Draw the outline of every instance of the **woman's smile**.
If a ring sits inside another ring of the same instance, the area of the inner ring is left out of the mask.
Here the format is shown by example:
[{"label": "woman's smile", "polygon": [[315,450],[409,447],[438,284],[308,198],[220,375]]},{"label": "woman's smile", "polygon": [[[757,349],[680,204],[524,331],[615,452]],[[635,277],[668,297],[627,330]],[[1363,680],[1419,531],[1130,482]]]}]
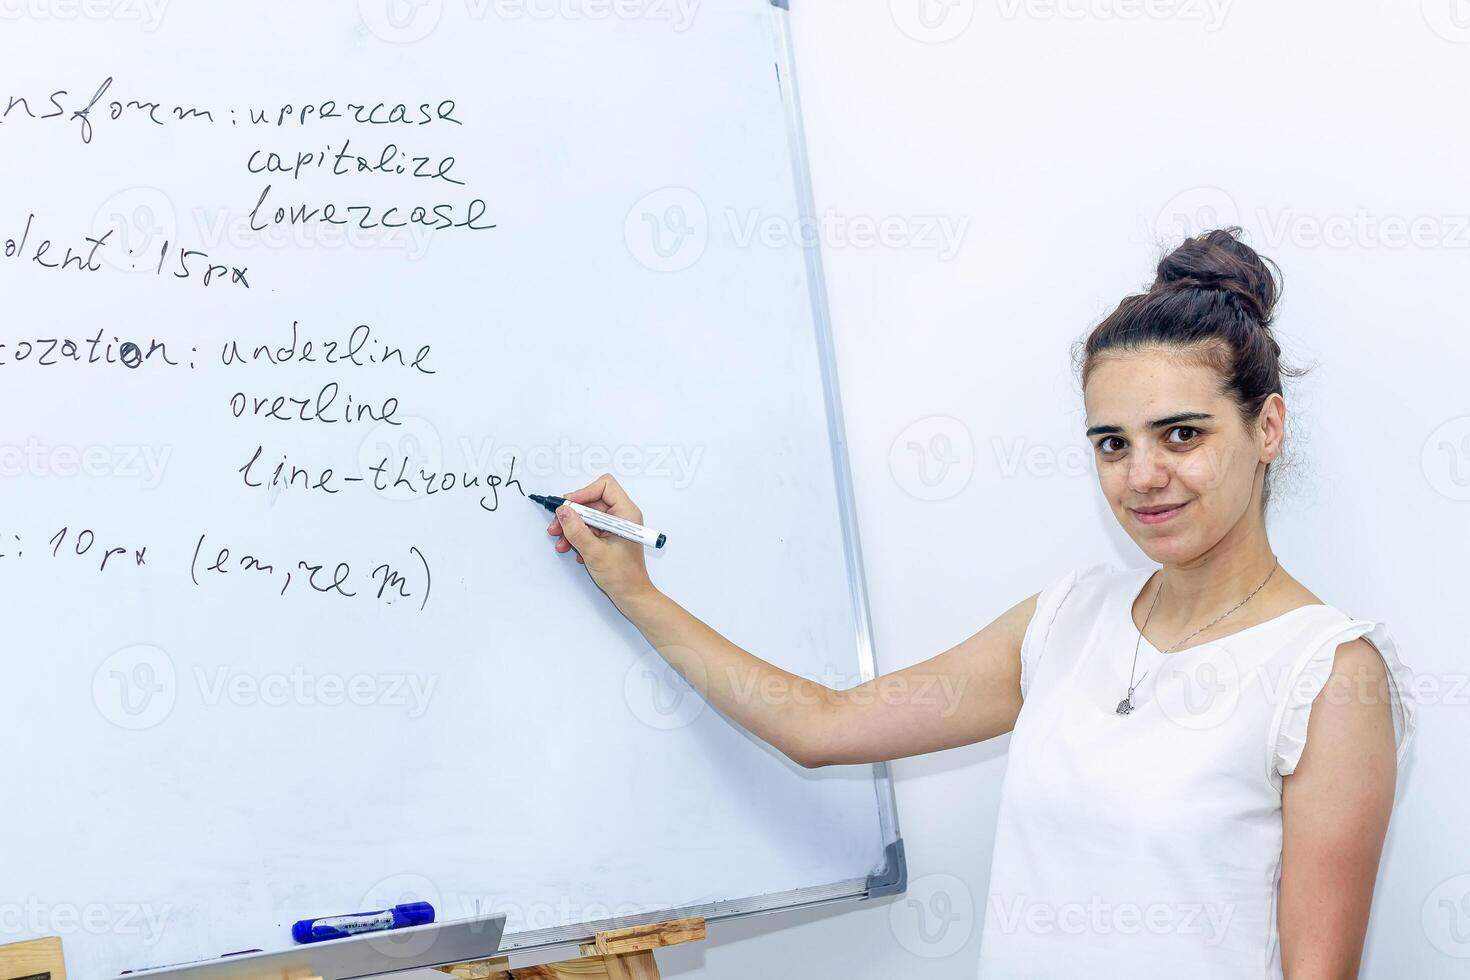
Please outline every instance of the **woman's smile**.
[{"label": "woman's smile", "polygon": [[1141,523],[1149,525],[1161,524],[1173,519],[1187,506],[1187,501],[1158,511],[1152,508],[1145,510],[1129,508],[1130,512]]}]

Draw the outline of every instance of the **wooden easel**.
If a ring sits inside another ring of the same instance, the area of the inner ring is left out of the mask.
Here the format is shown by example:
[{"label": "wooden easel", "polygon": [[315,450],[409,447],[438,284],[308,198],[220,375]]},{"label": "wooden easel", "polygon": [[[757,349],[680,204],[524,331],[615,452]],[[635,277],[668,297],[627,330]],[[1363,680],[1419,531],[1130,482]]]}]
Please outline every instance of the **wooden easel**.
[{"label": "wooden easel", "polygon": [[61,940],[56,937],[40,939],[0,946],[0,980],[65,980],[64,963]]},{"label": "wooden easel", "polygon": [[[581,944],[581,956],[577,959],[513,969],[505,957],[439,967],[440,971],[460,980],[626,980],[659,980],[660,975],[653,952],[657,948],[704,939],[706,934],[704,918],[695,917],[596,933],[591,942]],[[0,946],[0,980],[66,980],[60,938],[47,938]]]},{"label": "wooden easel", "polygon": [[705,939],[705,920],[695,917],[596,933],[592,942],[581,944],[580,958],[515,969],[509,967],[507,957],[438,968],[460,980],[604,980],[659,980],[660,976],[653,949]]}]

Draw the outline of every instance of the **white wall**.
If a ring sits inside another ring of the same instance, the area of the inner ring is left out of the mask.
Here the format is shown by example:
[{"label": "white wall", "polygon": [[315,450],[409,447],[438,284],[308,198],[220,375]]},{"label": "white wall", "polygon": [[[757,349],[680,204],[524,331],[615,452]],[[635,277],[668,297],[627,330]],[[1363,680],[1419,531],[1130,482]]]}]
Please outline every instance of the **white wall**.
[{"label": "white wall", "polygon": [[[1470,203],[1463,177],[1470,147],[1462,100],[1470,77],[1470,23],[1452,19],[1452,0],[1347,4],[1313,0],[1149,0],[1146,16],[1127,0],[847,0],[791,0],[818,206],[842,220],[896,218],[909,244],[864,246],[834,222],[824,244],[880,664],[895,670],[951,646],[1066,567],[1102,557],[1145,562],[1112,519],[1097,492],[1067,347],[1123,295],[1148,280],[1160,243],[1188,228],[1239,220],[1256,246],[1282,264],[1287,284],[1278,327],[1289,359],[1319,366],[1287,400],[1299,417],[1296,482],[1276,501],[1272,545],[1292,572],[1332,605],[1388,623],[1427,700],[1415,755],[1404,773],[1375,903],[1363,977],[1445,978],[1470,973],[1470,852],[1461,750],[1470,736],[1463,608],[1470,499],[1470,400],[1462,377],[1470,356],[1464,312],[1470,302]],[[998,790],[1007,748],[1004,740],[895,764],[911,891],[896,900],[712,926],[710,941],[659,954],[667,974],[676,978],[975,977]],[[964,229],[953,255],[925,230],[934,218]],[[923,460],[905,448],[915,442],[935,449]]]}]

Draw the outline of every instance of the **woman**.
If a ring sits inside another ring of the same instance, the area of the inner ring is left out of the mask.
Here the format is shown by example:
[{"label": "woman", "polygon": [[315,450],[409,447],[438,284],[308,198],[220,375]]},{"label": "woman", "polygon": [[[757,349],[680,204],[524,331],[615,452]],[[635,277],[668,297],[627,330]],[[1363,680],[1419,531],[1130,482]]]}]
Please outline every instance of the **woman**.
[{"label": "woman", "polygon": [[[1190,239],[1162,259],[1149,291],[1127,297],[1089,336],[1079,352],[1086,416],[1102,492],[1119,523],[1158,569],[1095,565],[1070,571],[953,648],[899,673],[900,690],[921,690],[936,677],[963,697],[961,711],[918,698],[871,697],[879,680],[845,692],[795,677],[733,645],[651,585],[640,545],[593,531],[573,513],[559,513],[548,528],[560,553],[574,549],[599,587],[656,648],[722,712],[805,767],[866,763],[950,748],[1013,732],[1001,801],[981,954],[981,977],[1334,977],[1356,977],[1398,770],[1414,728],[1409,674],[1383,624],[1352,618],[1324,602],[1282,568],[1268,541],[1265,519],[1270,464],[1281,454],[1287,407],[1271,320],[1280,285],[1273,270],[1229,228]],[[566,497],[641,523],[641,511],[609,475]],[[740,692],[794,689],[804,695],[767,703]]]}]

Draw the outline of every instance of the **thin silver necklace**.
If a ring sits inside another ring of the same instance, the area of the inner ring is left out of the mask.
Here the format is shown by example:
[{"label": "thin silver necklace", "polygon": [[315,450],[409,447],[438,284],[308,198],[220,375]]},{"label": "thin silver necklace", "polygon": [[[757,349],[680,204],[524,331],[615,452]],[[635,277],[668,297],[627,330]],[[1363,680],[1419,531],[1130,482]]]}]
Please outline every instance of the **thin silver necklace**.
[{"label": "thin silver necklace", "polygon": [[[1232,608],[1160,653],[1168,654],[1200,632],[1214,625],[1243,605],[1266,585],[1279,565],[1279,561],[1273,553],[1273,567],[1261,584]],[[1139,645],[1143,637],[1141,628],[1136,642],[1127,695],[1117,705],[1115,713],[1119,715],[1128,715],[1135,708],[1131,700],[1137,685],[1133,678],[1136,667]],[[1162,581],[1146,616],[1143,628],[1145,628],[1162,592]],[[1141,683],[1148,671],[1138,678],[1137,683]],[[1131,622],[1131,605],[1128,614]]]}]

